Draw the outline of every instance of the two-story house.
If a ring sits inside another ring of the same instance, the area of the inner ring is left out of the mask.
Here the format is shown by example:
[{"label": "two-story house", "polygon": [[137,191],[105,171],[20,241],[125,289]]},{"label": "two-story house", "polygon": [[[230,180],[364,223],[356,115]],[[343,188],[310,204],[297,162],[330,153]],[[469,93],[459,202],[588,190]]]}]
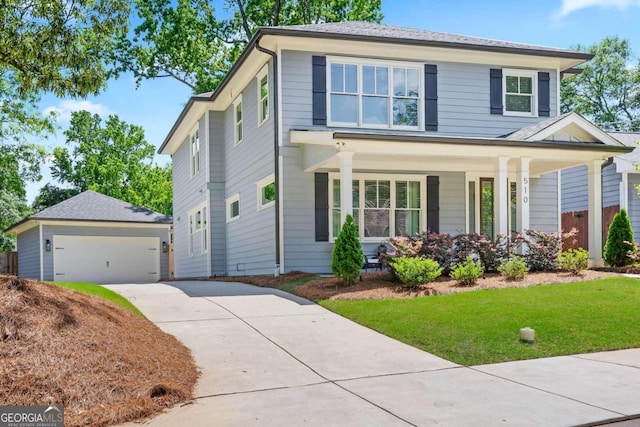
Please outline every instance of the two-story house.
[{"label": "two-story house", "polygon": [[[493,236],[519,229],[559,230],[561,209],[558,173],[563,169],[585,164],[588,172],[591,228],[601,227],[601,165],[605,159],[630,150],[577,114],[559,115],[559,84],[564,75],[575,72],[573,67],[591,58],[587,53],[360,22],[260,28],[216,91],[191,97],[158,151],[173,156],[175,277],[257,274],[298,270],[328,273],[333,242],[347,213],[354,215],[365,253],[389,237],[428,230],[449,233],[478,232]],[[592,263],[601,263],[602,238],[593,232],[589,244]]]}]

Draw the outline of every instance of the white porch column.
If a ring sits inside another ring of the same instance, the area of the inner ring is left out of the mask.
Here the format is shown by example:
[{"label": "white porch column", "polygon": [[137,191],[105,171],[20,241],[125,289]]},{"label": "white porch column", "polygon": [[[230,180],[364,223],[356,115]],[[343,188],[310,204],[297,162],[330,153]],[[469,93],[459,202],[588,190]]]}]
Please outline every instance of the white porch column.
[{"label": "white porch column", "polygon": [[604,265],[602,255],[603,244],[602,239],[602,175],[601,168],[602,160],[594,160],[586,166],[588,166],[588,218],[589,240],[589,257],[591,266],[599,267]]},{"label": "white porch column", "polygon": [[339,159],[340,171],[340,192],[341,198],[340,202],[341,210],[341,226],[346,220],[347,215],[353,215],[353,190],[352,186],[353,168],[353,152],[341,151],[343,152],[336,153]]},{"label": "white porch column", "polygon": [[517,173],[516,196],[517,200],[516,209],[516,229],[518,232],[530,228],[530,189],[529,166],[531,158],[522,157],[519,163]]},{"label": "white porch column", "polygon": [[497,167],[495,181],[494,197],[495,227],[494,231],[496,235],[500,233],[508,235],[508,218],[509,212],[508,205],[508,185],[507,181],[508,177],[507,172],[507,164],[510,157],[501,157],[503,156],[497,158]]}]

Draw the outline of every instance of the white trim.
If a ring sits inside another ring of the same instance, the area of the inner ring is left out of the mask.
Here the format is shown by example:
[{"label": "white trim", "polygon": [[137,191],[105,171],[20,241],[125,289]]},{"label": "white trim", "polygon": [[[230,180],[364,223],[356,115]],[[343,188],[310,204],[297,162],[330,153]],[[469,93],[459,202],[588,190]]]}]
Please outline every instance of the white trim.
[{"label": "white trim", "polygon": [[[189,147],[190,176],[190,180],[198,175],[200,171],[200,165],[201,145],[199,131],[199,118],[196,125],[189,135],[188,141]],[[194,152],[194,146],[196,151],[198,152]],[[197,163],[197,168],[195,167]]]},{"label": "white trim", "polygon": [[[207,210],[207,229],[206,233],[207,245],[207,253],[212,243],[210,229],[211,209],[211,191],[209,188],[208,184],[212,181],[210,163],[210,111],[206,111],[205,116],[205,150],[206,178],[206,202],[205,202]],[[212,261],[211,256],[207,256],[207,272],[209,277],[211,277],[212,265]]]},{"label": "white trim", "polygon": [[[279,228],[279,235],[276,237],[279,239],[280,257],[280,274],[284,274],[285,270],[285,256],[284,233],[284,178],[284,160],[282,155],[279,155],[277,160],[279,173],[278,178],[278,182],[279,196],[278,200],[279,208],[278,212]],[[278,113],[278,136],[277,134],[279,148],[283,146],[283,131],[282,108],[282,70],[282,52],[281,47],[278,46],[277,51],[277,58],[280,59],[277,68],[277,77],[279,93],[277,97],[274,90],[274,100],[276,97],[278,101],[276,106]]]},{"label": "white trim", "polygon": [[[204,217],[208,214],[209,209],[206,200],[187,212],[188,224],[189,229],[188,236],[188,254],[190,258],[196,254],[192,239],[197,233],[201,233],[201,238],[200,253],[196,255],[203,255],[209,253],[209,243],[208,241],[205,248],[204,235],[205,234],[209,237],[210,221]],[[198,213],[200,216],[200,224],[198,227],[197,218]],[[190,221],[194,221],[193,225]],[[191,226],[193,226],[192,231],[191,230]],[[204,232],[206,228],[206,233]]]},{"label": "white trim", "polygon": [[558,231],[562,233],[562,177],[561,179],[562,174],[562,170],[556,171],[557,181],[557,196],[558,194],[557,201],[557,217]]},{"label": "white trim", "polygon": [[[327,56],[326,61],[326,86],[327,126],[342,127],[353,127],[365,129],[384,129],[401,130],[420,131],[424,130],[424,80],[423,76],[424,70],[424,62],[419,62],[384,60],[343,56]],[[356,93],[346,93],[344,94],[355,96],[357,100],[357,122],[335,122],[331,120],[331,97],[332,93],[331,86],[331,68],[332,64],[354,65],[357,69],[357,84]],[[364,97],[362,84],[363,78],[362,79],[363,66],[374,66],[388,68],[387,82],[388,94],[383,97],[388,100],[388,124],[369,124],[363,123],[362,110],[362,98]],[[414,99],[413,97],[399,96],[394,96],[393,91],[393,67],[408,69],[415,69],[418,73],[418,82],[417,111],[417,126],[405,126],[393,124],[393,98],[410,99]]]},{"label": "white trim", "polygon": [[[229,223],[238,220],[240,217],[240,195],[241,194],[237,193],[225,199],[226,211],[226,222]],[[231,205],[236,202],[238,202],[238,215],[234,217],[230,217],[230,209]]]},{"label": "white trim", "polygon": [[[365,173],[353,173],[352,180],[359,180],[362,187],[365,180],[386,180],[390,181],[390,198],[392,205],[388,208],[389,212],[389,234],[395,234],[395,206],[396,200],[395,187],[395,182],[400,181],[416,181],[420,182],[420,229],[426,228],[427,220],[426,179],[427,175],[405,174],[387,174]],[[359,193],[359,208],[357,208],[361,213],[358,219],[358,225],[360,236],[360,241],[366,243],[377,242],[395,236],[381,237],[364,237],[364,219],[365,193],[362,189]],[[331,172],[328,174],[329,182],[328,194],[329,204],[329,241],[334,243],[336,236],[333,235],[333,209],[334,204],[333,195],[333,180],[340,180],[340,172]]]},{"label": "white trim", "polygon": [[[578,114],[573,112],[555,123],[540,131],[526,139],[526,141],[540,141],[556,133],[570,125],[574,124],[582,129],[606,145],[615,146],[625,146],[616,139],[600,129]],[[621,155],[619,153],[615,155]]]},{"label": "white trim", "polygon": [[[40,281],[44,281],[44,259],[43,240],[43,236],[42,223],[38,223],[39,229],[39,234],[40,262]],[[53,241],[52,244],[53,246]]]},{"label": "white trim", "polygon": [[[538,92],[537,71],[520,69],[502,69],[502,90],[503,112],[503,116],[533,117],[538,117]],[[522,112],[508,111],[507,108],[506,98],[507,94],[507,87],[506,80],[508,76],[523,77],[529,77],[532,79],[531,112]]]},{"label": "white trim", "polygon": [[[243,142],[244,138],[244,109],[242,97],[242,93],[237,96],[233,103],[233,115],[234,137],[234,146],[237,146]],[[239,104],[240,106],[241,119],[238,122],[237,117],[237,108]],[[238,126],[240,126],[241,132],[238,132]],[[240,139],[239,133],[242,134]]]},{"label": "white trim", "polygon": [[628,211],[628,204],[629,184],[628,177],[630,172],[626,171],[621,174],[622,176],[620,192],[620,208]]},{"label": "white trim", "polygon": [[[267,62],[256,76],[257,96],[258,124],[258,128],[268,120],[270,115],[270,100],[271,96],[270,83],[268,68],[269,63]],[[267,112],[265,117],[263,119],[263,106],[262,101],[263,101],[261,89],[261,82],[264,77],[268,78],[267,79],[267,93],[266,97],[267,103]]]},{"label": "white trim", "polygon": [[262,192],[264,188],[270,184],[275,184],[275,174],[271,174],[266,177],[256,182],[257,196],[257,211],[261,211],[270,207],[275,206],[275,199],[263,204]]},{"label": "white trim", "polygon": [[562,115],[561,114],[561,71],[558,67],[558,69],[556,69],[556,116]]}]

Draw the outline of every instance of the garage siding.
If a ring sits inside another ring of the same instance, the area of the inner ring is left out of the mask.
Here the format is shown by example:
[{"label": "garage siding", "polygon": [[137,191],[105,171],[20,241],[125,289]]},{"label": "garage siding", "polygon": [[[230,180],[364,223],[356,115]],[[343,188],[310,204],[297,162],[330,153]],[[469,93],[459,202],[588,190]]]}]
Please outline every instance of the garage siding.
[{"label": "garage siding", "polygon": [[[157,237],[160,241],[160,247],[163,241],[168,243],[169,235],[169,228],[122,227],[73,226],[51,225],[43,225],[43,240],[49,239],[53,242],[53,235],[92,236],[111,236],[134,237]],[[44,252],[44,280],[54,280],[53,257],[53,250],[50,252]],[[169,278],[168,257],[168,253],[161,252],[160,256],[161,278]]]},{"label": "garage siding", "polygon": [[39,227],[36,226],[22,233],[18,234],[17,238],[18,260],[18,274],[22,277],[36,279],[40,280],[40,257],[39,252],[40,248],[39,235]]}]

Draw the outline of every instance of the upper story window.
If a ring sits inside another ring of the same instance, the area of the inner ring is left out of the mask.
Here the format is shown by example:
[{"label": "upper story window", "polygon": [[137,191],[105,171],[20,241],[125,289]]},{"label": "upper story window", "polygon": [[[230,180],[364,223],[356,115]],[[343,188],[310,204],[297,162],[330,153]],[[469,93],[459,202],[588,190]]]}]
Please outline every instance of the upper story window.
[{"label": "upper story window", "polygon": [[242,94],[234,102],[233,106],[234,116],[234,144],[237,145],[241,143],[243,139],[243,111]]},{"label": "upper story window", "polygon": [[200,167],[200,151],[199,130],[197,126],[190,136],[190,176],[192,177],[198,174]]},{"label": "upper story window", "polygon": [[258,124],[259,126],[267,120],[269,116],[269,90],[268,71],[268,67],[266,64],[256,77],[257,81],[258,99]]},{"label": "upper story window", "polygon": [[536,116],[537,109],[536,104],[537,81],[535,72],[524,70],[503,70],[503,84],[504,92],[503,96],[504,112],[505,115],[525,116]]},{"label": "upper story window", "polygon": [[341,58],[329,58],[327,82],[328,90],[329,125],[417,130],[421,129],[421,112],[422,86],[420,76],[421,65],[391,62],[379,62]]}]

